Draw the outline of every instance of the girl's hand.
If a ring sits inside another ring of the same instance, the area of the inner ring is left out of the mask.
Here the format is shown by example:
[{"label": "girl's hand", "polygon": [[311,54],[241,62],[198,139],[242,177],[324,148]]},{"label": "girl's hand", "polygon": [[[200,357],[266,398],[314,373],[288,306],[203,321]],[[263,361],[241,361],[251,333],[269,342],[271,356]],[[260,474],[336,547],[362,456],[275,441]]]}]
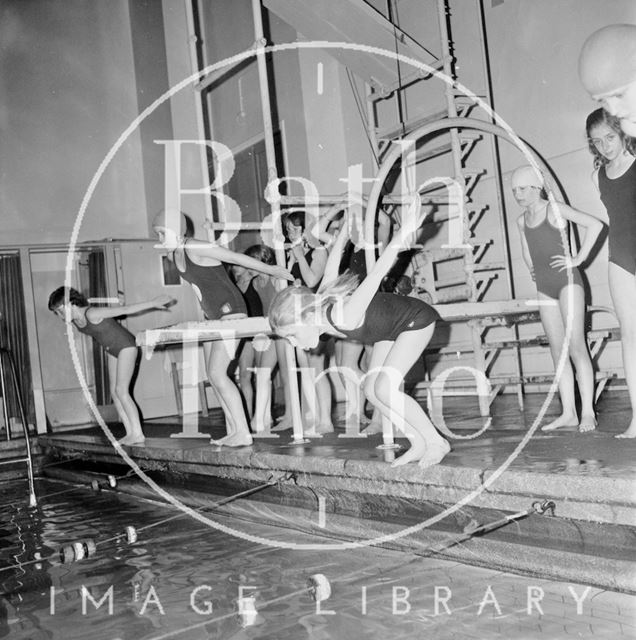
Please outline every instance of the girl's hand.
[{"label": "girl's hand", "polygon": [[152,299],[153,308],[161,309],[166,307],[177,301],[175,301],[171,296],[167,295],[161,295]]},{"label": "girl's hand", "polygon": [[421,226],[428,213],[428,208],[423,208],[419,194],[415,194],[412,201],[401,218],[401,225],[398,233],[398,237],[405,249],[409,249],[415,238],[415,235]]},{"label": "girl's hand", "polygon": [[279,266],[272,266],[271,275],[276,278],[283,279],[292,282],[294,281],[294,278],[290,272],[286,268]]},{"label": "girl's hand", "polygon": [[582,261],[578,257],[572,257],[564,255],[557,255],[552,257],[550,264],[551,267],[560,271],[570,268],[578,267]]},{"label": "girl's hand", "polygon": [[301,238],[300,240],[291,245],[291,252],[298,262],[304,255],[304,246]]}]

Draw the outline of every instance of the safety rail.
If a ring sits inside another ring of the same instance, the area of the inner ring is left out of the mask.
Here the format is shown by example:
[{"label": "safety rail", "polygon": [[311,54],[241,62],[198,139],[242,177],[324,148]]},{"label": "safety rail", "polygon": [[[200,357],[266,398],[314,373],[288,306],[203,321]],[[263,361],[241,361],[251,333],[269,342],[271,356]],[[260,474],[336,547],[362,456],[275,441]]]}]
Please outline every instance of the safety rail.
[{"label": "safety rail", "polygon": [[25,442],[26,455],[23,457],[13,458],[0,461],[0,465],[14,464],[22,462],[26,462],[29,487],[29,505],[34,508],[37,504],[37,500],[35,495],[32,456],[30,437],[22,396],[19,385],[14,361],[10,351],[8,349],[0,347],[0,390],[2,397],[3,414],[7,437],[7,441],[11,441],[11,426],[9,416],[7,397],[8,384],[6,366],[8,364],[11,381],[19,410]]}]

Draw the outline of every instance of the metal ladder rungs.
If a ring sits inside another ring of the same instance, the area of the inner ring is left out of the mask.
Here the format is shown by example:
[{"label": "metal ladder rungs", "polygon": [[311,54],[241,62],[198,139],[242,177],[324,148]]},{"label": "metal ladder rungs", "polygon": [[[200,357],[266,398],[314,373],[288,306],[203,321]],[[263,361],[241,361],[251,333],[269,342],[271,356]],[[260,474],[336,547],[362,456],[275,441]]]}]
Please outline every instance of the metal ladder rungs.
[{"label": "metal ladder rungs", "polygon": [[0,466],[5,465],[15,464],[28,462],[30,457],[26,456],[22,456],[24,457],[17,457],[4,459],[0,460]]}]

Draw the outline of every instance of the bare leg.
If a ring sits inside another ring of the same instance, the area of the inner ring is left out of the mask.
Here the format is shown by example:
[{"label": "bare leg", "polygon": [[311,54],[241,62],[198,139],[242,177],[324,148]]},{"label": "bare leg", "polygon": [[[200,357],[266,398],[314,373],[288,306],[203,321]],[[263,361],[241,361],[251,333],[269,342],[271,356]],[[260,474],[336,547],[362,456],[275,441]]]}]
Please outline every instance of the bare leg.
[{"label": "bare leg", "polygon": [[138,409],[130,393],[130,387],[138,356],[138,350],[135,346],[121,350],[116,358],[109,355],[108,360],[109,375],[111,384],[111,393],[115,406],[127,433],[119,442],[124,445],[139,444],[144,442],[145,438],[141,426]]},{"label": "bare leg", "polygon": [[609,263],[609,283],[613,302],[621,329],[621,340],[624,371],[632,410],[632,417],[627,430],[615,437],[622,438],[636,438],[636,315],[633,311],[636,307],[636,276],[615,264]]},{"label": "bare leg", "polygon": [[427,467],[439,463],[450,450],[450,445],[438,432],[422,408],[414,399],[403,392],[401,387],[404,377],[419,357],[433,335],[434,323],[425,328],[402,333],[395,342],[382,342],[375,345],[370,365],[372,375],[368,377],[365,389],[367,396],[385,418],[389,419],[404,433],[411,443],[411,448],[395,461],[392,466],[399,466],[418,460],[421,467]]},{"label": "bare leg", "polygon": [[274,341],[278,363],[278,368],[281,378],[283,389],[285,410],[283,415],[278,418],[276,426],[272,428],[272,431],[284,431],[292,428],[291,408],[292,402],[290,394],[289,373],[285,349],[285,344],[283,339],[277,339]]},{"label": "bare leg", "polygon": [[345,423],[350,423],[359,424],[362,416],[363,398],[361,392],[361,385],[355,381],[362,379],[362,371],[359,365],[360,358],[364,349],[363,345],[359,343],[346,340],[336,340],[336,363],[338,367],[346,368],[350,369],[353,375],[342,375],[346,398],[346,408]]},{"label": "bare leg", "polygon": [[221,444],[227,446],[244,446],[252,444],[252,439],[247,422],[239,389],[229,377],[227,373],[229,365],[233,358],[236,350],[236,340],[218,340],[210,343],[211,347],[207,365],[208,378],[224,411],[228,432],[226,436],[216,441],[212,440],[212,444]]},{"label": "bare leg", "polygon": [[383,432],[382,423],[382,416],[377,407],[374,407],[372,417],[368,424],[361,432],[364,435],[369,435],[378,434]]},{"label": "bare leg", "polygon": [[255,395],[256,401],[252,425],[253,431],[264,431],[271,428],[272,424],[271,402],[272,394],[272,373],[275,367],[277,358],[274,342],[270,341],[269,347],[264,351],[255,350],[256,354],[256,361],[255,366],[260,369],[264,369],[268,372],[268,376],[256,376],[256,382],[257,386]]},{"label": "bare leg", "polygon": [[[578,425],[578,418],[576,413],[574,387],[574,376],[569,357],[566,357],[562,367],[556,371],[558,386],[562,407],[562,414],[557,419],[542,427],[542,431],[550,431],[562,427]],[[553,363],[557,368],[561,355],[562,348],[565,344],[565,329],[560,306],[556,303],[552,305],[541,305],[539,309],[541,319],[549,344]],[[540,293],[539,298],[546,301],[552,299]]]},{"label": "bare leg", "polygon": [[247,415],[251,418],[254,405],[254,392],[252,384],[252,371],[249,370],[254,366],[255,354],[251,339],[245,339],[242,344],[238,362],[239,382],[240,389],[244,398]]},{"label": "bare leg", "polygon": [[[577,285],[562,288],[559,302],[564,326],[567,327],[568,318],[571,320],[571,335],[569,343],[569,355],[574,366],[581,400],[581,419],[579,423],[579,432],[593,431],[596,427],[596,420],[594,408],[594,373],[585,334],[585,304],[583,288]],[[572,304],[570,304],[569,290],[571,289]]]},{"label": "bare leg", "polygon": [[301,371],[300,379],[301,383],[301,390],[302,410],[303,416],[307,423],[306,433],[316,435],[315,430],[319,423],[319,409],[316,377],[317,373],[309,360],[309,353],[302,349],[297,348],[295,349],[298,366]]},{"label": "bare leg", "polygon": [[325,364],[326,356],[324,353],[320,354],[315,354],[310,352],[308,358],[309,366],[313,368],[316,382],[316,397],[317,403],[316,428],[318,433],[324,433],[333,432],[334,430],[331,414],[332,408],[332,399],[331,386],[328,377],[325,373]]},{"label": "bare leg", "polygon": [[[365,435],[379,434],[383,432],[383,425],[382,427],[383,418],[377,407],[374,406],[372,416],[369,421],[364,412],[364,406],[367,399],[363,392],[362,405],[362,409],[361,416],[363,416],[362,422],[366,421],[368,425],[361,433]],[[372,356],[373,346],[365,345],[362,359],[364,363],[364,370],[368,372]]]}]

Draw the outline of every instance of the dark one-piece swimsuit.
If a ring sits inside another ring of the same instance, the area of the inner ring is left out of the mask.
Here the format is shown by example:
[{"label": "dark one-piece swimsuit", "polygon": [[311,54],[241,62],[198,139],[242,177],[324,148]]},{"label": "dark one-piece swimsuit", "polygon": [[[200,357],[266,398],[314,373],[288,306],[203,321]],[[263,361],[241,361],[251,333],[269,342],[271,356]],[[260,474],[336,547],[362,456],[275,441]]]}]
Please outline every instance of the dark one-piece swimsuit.
[{"label": "dark one-piece swimsuit", "polygon": [[[567,269],[560,271],[556,268],[551,267],[550,263],[555,255],[570,255],[569,249],[563,243],[560,231],[548,219],[548,204],[542,222],[533,228],[527,225],[524,218],[524,231],[534,270],[536,287],[538,291],[551,298],[558,299],[562,288],[569,284]],[[582,278],[579,271],[575,266],[572,270],[572,282],[582,286]]]},{"label": "dark one-piece swimsuit", "polygon": [[86,317],[86,310],[84,315],[86,324],[82,327],[73,321],[73,323],[80,332],[93,338],[98,344],[104,348],[107,353],[115,357],[125,348],[136,347],[135,338],[131,332],[126,329],[113,318],[104,318],[98,323],[92,323]]},{"label": "dark one-piece swimsuit", "polygon": [[632,274],[636,274],[636,159],[624,174],[614,179],[607,178],[605,167],[601,167],[598,173],[599,189],[602,201],[607,210],[609,221],[609,234],[608,238],[609,250],[609,261],[624,269]]},{"label": "dark one-piece swimsuit", "polygon": [[175,264],[180,276],[191,284],[196,296],[207,319],[212,320],[220,319],[224,316],[231,314],[247,313],[245,301],[238,287],[233,283],[223,265],[209,266],[198,265],[189,258],[184,246],[183,251],[185,266],[183,271]]},{"label": "dark one-piece swimsuit", "polygon": [[390,293],[379,292],[372,299],[366,311],[364,321],[361,326],[351,330],[343,329],[336,324],[337,318],[331,317],[337,315],[333,305],[327,308],[326,313],[327,319],[334,329],[345,335],[348,339],[371,345],[383,341],[395,341],[402,333],[418,330],[426,327],[440,319],[438,312],[428,304],[416,298]]}]

